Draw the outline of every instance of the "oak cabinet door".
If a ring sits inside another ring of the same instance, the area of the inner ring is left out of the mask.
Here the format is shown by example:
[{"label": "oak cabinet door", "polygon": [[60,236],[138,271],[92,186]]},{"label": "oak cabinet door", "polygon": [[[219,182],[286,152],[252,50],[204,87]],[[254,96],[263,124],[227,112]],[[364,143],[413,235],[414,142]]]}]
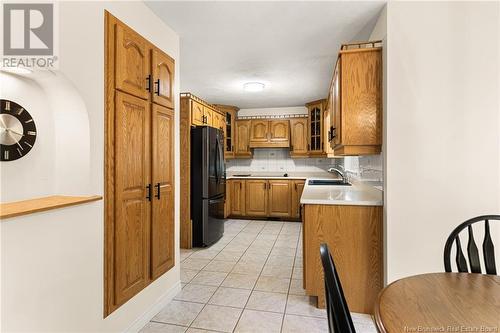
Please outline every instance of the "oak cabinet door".
[{"label": "oak cabinet door", "polygon": [[292,192],[291,191],[291,182],[287,180],[268,180],[269,216],[272,217],[290,217],[292,212],[291,201]]},{"label": "oak cabinet door", "polygon": [[230,184],[230,197],[231,195],[230,202],[230,214],[236,216],[245,216],[245,195],[246,189],[245,185],[246,185],[244,180],[229,180]]},{"label": "oak cabinet door", "polygon": [[116,91],[115,98],[115,144],[114,148],[115,160],[115,202],[113,267],[114,285],[114,305],[121,305],[140,291],[149,283],[149,223],[151,216],[150,203],[147,197],[148,193],[147,186],[150,182],[150,107],[147,101]]},{"label": "oak cabinet door", "polygon": [[209,126],[213,126],[214,122],[214,118],[213,111],[207,107],[204,106],[205,125]]},{"label": "oak cabinet door", "polygon": [[246,216],[259,216],[264,217],[268,215],[268,189],[267,191],[268,184],[268,180],[257,180],[253,179],[251,180],[246,180]]},{"label": "oak cabinet door", "polygon": [[323,120],[323,116],[322,112],[323,106],[321,102],[317,103],[309,106],[309,152],[312,154],[319,154],[323,153],[323,145],[322,136],[323,128],[322,130]]},{"label": "oak cabinet door", "polygon": [[269,142],[269,121],[267,120],[252,120],[251,123],[250,139],[250,143],[262,143]]},{"label": "oak cabinet door", "polygon": [[292,211],[291,216],[298,219],[300,216],[300,200],[305,183],[305,181],[303,180],[294,180],[293,183],[293,188],[291,189],[292,193]]},{"label": "oak cabinet door", "polygon": [[234,150],[235,150],[234,146],[235,140],[234,141],[235,123],[235,112],[233,111],[226,111],[224,118],[225,138],[225,159],[229,159],[234,157]]},{"label": "oak cabinet door", "polygon": [[151,273],[152,279],[156,279],[174,266],[174,114],[172,110],[158,105],[153,104],[152,121],[152,186],[153,184],[151,239]]},{"label": "oak cabinet door", "polygon": [[174,108],[174,79],[175,63],[173,59],[157,48],[152,48],[152,63],[153,85],[153,102],[172,109]]},{"label": "oak cabinet door", "polygon": [[235,138],[236,136],[235,149],[235,156],[244,157],[251,157],[251,152],[249,146],[250,127],[251,121],[249,120],[235,120],[236,127]]},{"label": "oak cabinet door", "polygon": [[201,104],[195,101],[191,101],[191,113],[192,125],[196,125],[199,126],[204,125],[205,121],[204,114],[204,106]]},{"label": "oak cabinet door", "polygon": [[340,93],[341,75],[341,59],[339,59],[334,73],[333,86],[334,99],[333,103],[332,130],[332,147],[334,147],[341,144],[342,131],[341,120],[341,97]]},{"label": "oak cabinet door", "polygon": [[308,154],[308,149],[307,145],[308,143],[307,118],[298,118],[290,120],[291,136],[291,156],[302,156],[306,157]]},{"label": "oak cabinet door", "polygon": [[143,99],[148,99],[150,95],[149,88],[149,54],[148,43],[139,35],[126,27],[119,24],[115,24],[115,87],[121,91],[126,92]]},{"label": "oak cabinet door", "polygon": [[286,142],[290,140],[290,134],[289,121],[287,120],[271,120],[273,121],[269,121],[270,137],[270,142],[275,143],[277,143]]}]

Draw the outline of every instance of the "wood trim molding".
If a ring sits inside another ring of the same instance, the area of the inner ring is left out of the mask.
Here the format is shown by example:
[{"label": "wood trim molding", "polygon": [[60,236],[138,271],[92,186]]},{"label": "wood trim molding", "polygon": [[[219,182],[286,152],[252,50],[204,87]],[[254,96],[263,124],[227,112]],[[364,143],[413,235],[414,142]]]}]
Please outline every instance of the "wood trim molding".
[{"label": "wood trim molding", "polygon": [[256,119],[254,120],[263,119],[282,119],[301,118],[307,118],[309,114],[285,114],[283,115],[269,115],[263,116],[265,115],[257,116],[239,116],[235,119],[238,120],[249,120]]},{"label": "wood trim molding", "polygon": [[86,203],[101,200],[102,196],[97,195],[89,196],[74,196],[52,195],[54,196],[49,196],[25,200],[13,202],[3,203],[0,204],[0,220],[8,219],[13,217],[27,215],[39,212],[57,209]]},{"label": "wood trim molding", "polygon": [[224,112],[221,110],[215,105],[211,104],[192,94],[187,92],[180,94],[181,99],[184,99],[185,98],[193,100],[215,111],[220,114],[225,116],[225,112]]}]

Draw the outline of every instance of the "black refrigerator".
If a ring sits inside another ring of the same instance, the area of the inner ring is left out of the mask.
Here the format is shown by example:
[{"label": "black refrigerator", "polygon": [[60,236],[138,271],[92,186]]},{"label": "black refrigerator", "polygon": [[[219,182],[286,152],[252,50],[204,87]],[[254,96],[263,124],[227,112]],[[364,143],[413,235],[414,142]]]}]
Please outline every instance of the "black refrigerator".
[{"label": "black refrigerator", "polygon": [[201,127],[196,127],[191,129],[191,214],[193,229],[193,246],[198,247],[210,246],[216,242],[223,236],[224,230],[224,211],[226,175],[225,171],[224,154],[224,136],[222,130],[210,127],[205,126]]}]

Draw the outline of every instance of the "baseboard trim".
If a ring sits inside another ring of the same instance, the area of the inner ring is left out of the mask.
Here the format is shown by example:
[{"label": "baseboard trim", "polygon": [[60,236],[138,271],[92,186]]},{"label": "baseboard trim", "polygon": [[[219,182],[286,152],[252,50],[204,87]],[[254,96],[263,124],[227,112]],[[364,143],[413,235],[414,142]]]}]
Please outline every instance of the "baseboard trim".
[{"label": "baseboard trim", "polygon": [[171,287],[165,294],[158,299],[158,301],[154,304],[147,310],[137,319],[135,320],[129,328],[124,331],[130,333],[137,333],[162,309],[180,292],[181,288],[181,282],[179,281]]}]

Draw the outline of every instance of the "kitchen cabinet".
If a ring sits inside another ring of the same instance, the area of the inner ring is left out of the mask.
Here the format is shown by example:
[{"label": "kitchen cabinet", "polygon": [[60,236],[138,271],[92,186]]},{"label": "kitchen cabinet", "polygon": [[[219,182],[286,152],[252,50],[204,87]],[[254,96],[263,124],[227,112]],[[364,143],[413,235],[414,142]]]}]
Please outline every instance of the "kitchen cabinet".
[{"label": "kitchen cabinet", "polygon": [[332,83],[328,97],[325,104],[325,108],[323,114],[323,132],[324,152],[329,159],[335,157],[333,148],[330,143],[332,137],[331,122],[331,117],[333,117],[333,95],[331,91],[334,83]]},{"label": "kitchen cabinet", "polygon": [[250,141],[250,136],[251,120],[235,120],[235,136],[236,140],[235,141],[235,145],[234,156],[237,158],[248,158],[252,156],[252,151],[251,153],[249,141]]},{"label": "kitchen cabinet", "polygon": [[291,216],[294,218],[299,219],[301,216],[301,212],[300,199],[305,185],[305,181],[303,180],[293,180],[292,183],[293,183],[291,191],[292,191],[291,200],[292,205]]},{"label": "kitchen cabinet", "polygon": [[174,113],[171,109],[158,105],[153,104],[152,111],[152,176],[153,198],[151,198],[152,206],[151,241],[151,273],[154,280],[174,266],[174,173]]},{"label": "kitchen cabinet", "polygon": [[169,108],[174,108],[174,86],[173,88],[175,63],[173,59],[169,56],[154,46],[151,51],[152,61],[152,68],[153,102]]},{"label": "kitchen cabinet", "polygon": [[225,159],[231,159],[235,157],[235,143],[236,139],[235,135],[236,131],[236,127],[235,123],[237,112],[240,109],[234,106],[217,104],[215,106],[223,113],[225,130]]},{"label": "kitchen cabinet", "polygon": [[265,148],[263,147],[272,148],[272,147],[279,148],[290,147],[290,127],[289,120],[277,120],[259,119],[257,120],[251,120],[250,138],[249,143],[250,148]]},{"label": "kitchen cabinet", "polygon": [[377,296],[383,286],[383,253],[382,206],[317,205],[311,205],[305,204],[304,208],[303,239],[304,281],[307,296],[318,296],[318,307],[325,307],[323,270],[319,252],[320,243],[326,243],[329,247],[343,288],[344,294],[350,310],[355,312],[372,314]]},{"label": "kitchen cabinet", "polygon": [[319,100],[313,102],[307,103],[306,106],[308,109],[308,127],[309,135],[308,140],[309,156],[320,156],[324,155],[323,128],[323,112],[324,108],[325,100]]},{"label": "kitchen cabinet", "polygon": [[230,216],[245,216],[246,194],[246,184],[245,180],[231,179],[227,181],[229,189],[229,193],[225,194],[231,198],[229,198]]},{"label": "kitchen cabinet", "polygon": [[206,126],[208,126],[215,127],[213,126],[214,122],[214,116],[212,111],[209,107],[205,106],[204,107],[204,118],[205,116],[204,122]]},{"label": "kitchen cabinet", "polygon": [[245,210],[246,208],[245,216],[264,217],[268,216],[268,181],[263,179],[249,179],[245,181],[246,183],[246,203]]},{"label": "kitchen cabinet", "polygon": [[113,38],[116,55],[111,61],[115,63],[115,68],[120,70],[116,70],[113,80],[115,83],[115,89],[116,89],[143,99],[148,99],[150,95],[150,86],[151,82],[150,71],[149,43],[133,30],[124,25],[118,24],[113,26],[115,36]]},{"label": "kitchen cabinet", "polygon": [[291,191],[292,185],[290,181],[286,180],[269,180],[267,185],[268,193],[268,205],[269,209],[268,214],[269,217],[290,217],[292,212]]},{"label": "kitchen cabinet", "polygon": [[309,157],[308,146],[308,118],[294,118],[290,120],[291,145],[290,148],[290,155],[292,158],[297,157]]},{"label": "kitchen cabinet", "polygon": [[268,143],[269,141],[269,121],[267,120],[253,120],[252,122],[251,120],[250,141],[250,145],[253,146],[264,143]]},{"label": "kitchen cabinet", "polygon": [[200,103],[196,101],[192,100],[194,101],[191,101],[191,114],[192,124],[200,126],[205,125],[205,119],[204,106]]},{"label": "kitchen cabinet", "polygon": [[342,45],[334,71],[334,115],[331,126],[333,135],[332,147],[336,156],[380,154],[382,144],[382,47],[378,45],[382,42],[371,42],[362,44],[348,45]]},{"label": "kitchen cabinet", "polygon": [[230,203],[229,215],[233,217],[271,217],[294,220],[300,219],[299,206],[300,198],[304,184],[304,180],[278,179],[229,179],[227,189],[226,195],[230,197],[228,200]]},{"label": "kitchen cabinet", "polygon": [[105,122],[105,235],[104,284],[106,317],[174,266],[174,236],[175,232],[174,215],[174,105],[173,92],[175,63],[173,59],[110,14],[105,11],[105,93],[106,97]]}]

